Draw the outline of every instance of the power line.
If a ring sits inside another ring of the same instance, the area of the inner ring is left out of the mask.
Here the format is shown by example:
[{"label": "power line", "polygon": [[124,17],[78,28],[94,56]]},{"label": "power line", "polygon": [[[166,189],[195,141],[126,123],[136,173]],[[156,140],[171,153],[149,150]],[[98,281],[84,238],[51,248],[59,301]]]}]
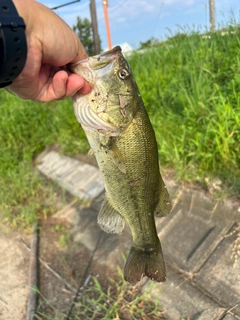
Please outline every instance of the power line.
[{"label": "power line", "polygon": [[164,0],[162,0],[159,8],[159,11],[157,15],[157,21],[153,30],[152,36],[153,35],[154,35],[155,32],[157,28],[158,22],[160,18],[162,11],[163,6],[164,4]]},{"label": "power line", "polygon": [[70,2],[54,7],[49,9],[54,10],[55,10],[62,7],[72,4],[78,2],[80,2],[80,0],[77,0]]},{"label": "power line", "polygon": [[108,11],[112,12],[124,5],[128,2],[130,1],[128,0],[124,0],[126,1],[122,2],[115,7],[114,7]]}]

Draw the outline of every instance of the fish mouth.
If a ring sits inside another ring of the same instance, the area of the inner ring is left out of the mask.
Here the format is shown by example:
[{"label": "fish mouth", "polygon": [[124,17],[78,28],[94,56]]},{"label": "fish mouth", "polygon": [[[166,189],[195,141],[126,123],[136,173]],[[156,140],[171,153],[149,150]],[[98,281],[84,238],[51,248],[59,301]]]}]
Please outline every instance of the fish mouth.
[{"label": "fish mouth", "polygon": [[107,75],[109,76],[113,70],[113,66],[116,61],[121,57],[122,57],[122,50],[120,46],[117,46],[112,49],[108,51],[102,53],[74,63],[68,65],[69,70],[72,72],[76,73],[81,76],[89,83],[91,87],[95,87],[94,86],[96,80],[96,77],[101,77]]},{"label": "fish mouth", "polygon": [[120,46],[117,46],[112,49],[108,51],[102,53],[98,55],[91,57],[87,58],[89,59],[89,65],[93,70],[97,70],[103,68],[109,64],[110,64],[116,60],[121,56],[122,56],[122,50]]},{"label": "fish mouth", "polygon": [[83,60],[78,61],[74,63],[69,64],[68,66],[71,71],[74,71],[79,64],[85,65],[88,63],[90,68],[94,70],[98,70],[98,69],[102,68],[113,61],[118,59],[121,55],[122,57],[122,50],[120,46],[115,46],[114,48],[108,51],[106,51],[97,55],[89,57]]},{"label": "fish mouth", "polygon": [[101,60],[110,60],[118,58],[122,53],[122,50],[120,46],[116,46],[110,50],[104,52],[98,55],[92,57],[90,58],[96,59],[100,61]]}]

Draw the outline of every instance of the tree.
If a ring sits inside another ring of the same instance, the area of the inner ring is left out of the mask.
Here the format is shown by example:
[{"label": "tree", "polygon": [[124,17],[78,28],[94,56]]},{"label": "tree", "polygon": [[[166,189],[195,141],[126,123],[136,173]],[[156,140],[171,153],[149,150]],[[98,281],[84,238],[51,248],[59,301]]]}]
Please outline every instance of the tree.
[{"label": "tree", "polygon": [[139,49],[144,49],[155,46],[159,45],[160,42],[159,41],[157,38],[151,37],[150,39],[144,42],[140,42],[140,45]]},{"label": "tree", "polygon": [[81,41],[87,52],[89,56],[90,56],[94,55],[94,51],[93,34],[91,22],[86,18],[83,19],[78,16],[77,17],[77,21],[76,25],[73,25],[73,29]]}]

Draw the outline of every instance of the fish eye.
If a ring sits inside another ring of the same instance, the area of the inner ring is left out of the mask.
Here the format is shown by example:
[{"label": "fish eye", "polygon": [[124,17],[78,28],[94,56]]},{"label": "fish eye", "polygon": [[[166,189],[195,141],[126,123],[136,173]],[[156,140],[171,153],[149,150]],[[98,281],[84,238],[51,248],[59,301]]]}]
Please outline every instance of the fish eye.
[{"label": "fish eye", "polygon": [[129,72],[125,69],[122,69],[118,71],[118,76],[119,74],[120,79],[124,80],[129,76]]}]

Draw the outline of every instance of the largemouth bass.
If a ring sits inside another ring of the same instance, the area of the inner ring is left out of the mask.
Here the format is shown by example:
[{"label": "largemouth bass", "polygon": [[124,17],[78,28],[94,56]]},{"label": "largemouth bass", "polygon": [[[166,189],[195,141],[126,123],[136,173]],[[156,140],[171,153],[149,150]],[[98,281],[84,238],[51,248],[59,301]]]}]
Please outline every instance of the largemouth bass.
[{"label": "largemouth bass", "polygon": [[121,48],[118,46],[109,51],[71,65],[69,69],[87,80],[93,89],[86,95],[76,94],[73,98],[74,111],[77,119],[86,133],[89,143],[95,155],[103,178],[106,194],[98,216],[98,224],[105,232],[114,233],[119,233],[124,229],[125,219],[130,227],[133,239],[133,245],[131,249],[124,268],[124,279],[134,285],[144,276],[159,282],[165,281],[166,275],[165,266],[160,243],[156,230],[154,217],[164,217],[170,213],[171,207],[169,195],[160,174],[159,167],[157,144],[154,131],[147,114],[129,65],[121,53]]}]

